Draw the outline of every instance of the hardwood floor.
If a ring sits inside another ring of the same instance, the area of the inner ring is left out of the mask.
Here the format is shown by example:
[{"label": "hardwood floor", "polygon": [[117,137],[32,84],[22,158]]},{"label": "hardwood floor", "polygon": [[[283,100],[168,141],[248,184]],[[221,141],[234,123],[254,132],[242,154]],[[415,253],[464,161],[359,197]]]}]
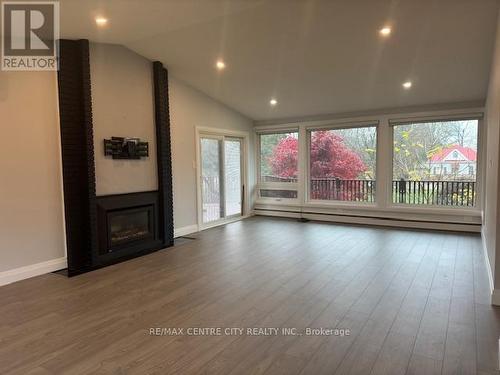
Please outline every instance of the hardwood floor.
[{"label": "hardwood floor", "polygon": [[[292,220],[256,217],[198,233],[195,240],[182,240],[173,248],[70,279],[55,273],[0,287],[0,374],[269,374],[497,374],[500,309],[490,306],[488,280],[479,236],[471,235],[348,226],[319,223],[300,223]],[[349,335],[252,335],[188,336],[186,330],[193,327],[236,328],[334,328],[348,330]],[[184,335],[150,335],[152,328],[184,328]]]}]

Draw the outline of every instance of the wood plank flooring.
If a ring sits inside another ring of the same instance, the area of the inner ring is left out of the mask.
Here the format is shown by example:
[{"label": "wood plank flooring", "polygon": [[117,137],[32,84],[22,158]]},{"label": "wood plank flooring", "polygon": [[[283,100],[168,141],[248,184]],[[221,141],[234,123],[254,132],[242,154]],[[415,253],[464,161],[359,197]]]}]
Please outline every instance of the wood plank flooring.
[{"label": "wood plank flooring", "polygon": [[[302,223],[286,219],[256,217],[195,234],[196,240],[179,240],[176,247],[70,279],[55,273],[0,287],[0,374],[9,374],[397,374],[496,374],[498,367],[498,343],[500,332],[500,309],[490,306],[488,281],[479,235],[374,228],[317,223]],[[267,335],[249,335],[246,328],[279,328],[280,329],[333,328],[348,330],[348,335]],[[244,334],[202,336],[188,335],[186,330],[194,328],[245,328]],[[184,328],[183,335],[150,335],[150,328]]]}]

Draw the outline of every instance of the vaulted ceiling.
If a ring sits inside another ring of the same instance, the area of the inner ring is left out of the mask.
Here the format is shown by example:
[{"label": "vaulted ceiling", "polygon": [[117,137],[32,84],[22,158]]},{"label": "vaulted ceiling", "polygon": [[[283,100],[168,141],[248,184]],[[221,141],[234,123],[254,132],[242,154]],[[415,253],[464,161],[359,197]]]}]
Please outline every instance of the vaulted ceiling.
[{"label": "vaulted ceiling", "polygon": [[[67,38],[87,38],[93,41],[122,44],[150,59],[163,61],[172,75],[255,120],[433,104],[485,100],[497,20],[498,1],[492,0],[200,0],[61,0],[61,34]],[[94,20],[97,15],[110,19],[104,28],[97,27]],[[379,31],[385,25],[392,27],[392,33],[387,37],[380,36]],[[222,72],[215,69],[216,59],[223,59],[227,66]],[[402,83],[410,79],[414,86],[409,90],[402,89]],[[274,96],[279,104],[271,107],[268,101]]]}]

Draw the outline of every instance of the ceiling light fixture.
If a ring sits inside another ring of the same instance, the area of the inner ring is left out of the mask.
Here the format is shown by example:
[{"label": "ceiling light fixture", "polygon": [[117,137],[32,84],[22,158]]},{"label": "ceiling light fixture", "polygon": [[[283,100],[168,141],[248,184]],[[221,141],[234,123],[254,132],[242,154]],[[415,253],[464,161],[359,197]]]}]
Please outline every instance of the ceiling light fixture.
[{"label": "ceiling light fixture", "polygon": [[96,16],[95,21],[98,26],[103,26],[107,25],[108,21],[108,19],[103,17],[97,17]]},{"label": "ceiling light fixture", "polygon": [[226,65],[223,60],[218,60],[216,63],[216,68],[219,70],[221,70],[225,69]]},{"label": "ceiling light fixture", "polygon": [[402,84],[403,88],[408,90],[409,89],[412,87],[412,83],[411,81],[407,81]]},{"label": "ceiling light fixture", "polygon": [[270,105],[272,106],[276,106],[278,102],[277,101],[277,100],[273,98],[273,99],[270,100]]},{"label": "ceiling light fixture", "polygon": [[379,33],[383,36],[388,36],[390,35],[392,30],[391,29],[391,28],[387,26],[380,29]]}]

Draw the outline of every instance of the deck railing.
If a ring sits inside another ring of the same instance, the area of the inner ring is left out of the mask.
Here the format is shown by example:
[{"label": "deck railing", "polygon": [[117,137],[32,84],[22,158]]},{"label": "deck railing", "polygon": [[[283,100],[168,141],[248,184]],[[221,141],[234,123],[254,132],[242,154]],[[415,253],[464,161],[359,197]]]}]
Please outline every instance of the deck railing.
[{"label": "deck railing", "polygon": [[311,199],[333,200],[348,201],[373,202],[375,201],[375,180],[361,180],[357,179],[345,180],[328,178],[318,179],[315,178],[310,180],[310,193]]},{"label": "deck railing", "polygon": [[[448,181],[426,180],[417,181],[400,179],[392,181],[392,199],[393,203],[417,205],[430,205],[474,207],[476,202],[476,182],[468,180],[454,181]],[[375,202],[375,192],[376,180],[371,180],[351,179],[351,180],[331,178],[313,178],[310,182],[310,199],[368,202]],[[263,176],[262,180],[265,182],[297,182],[296,178],[272,176]]]},{"label": "deck railing", "polygon": [[[209,222],[220,219],[223,215],[224,209],[232,215],[239,209],[241,211],[241,181],[239,176],[226,176],[225,185],[223,188],[221,185],[219,176],[202,176],[202,200],[203,222]],[[221,190],[225,190],[225,202],[221,202]]]},{"label": "deck railing", "polygon": [[402,179],[393,181],[392,191],[393,193],[393,202],[398,203],[420,205],[430,205],[461,206],[472,207],[475,205],[476,191],[476,182],[472,181],[436,181],[432,180],[420,181],[407,181]]}]

